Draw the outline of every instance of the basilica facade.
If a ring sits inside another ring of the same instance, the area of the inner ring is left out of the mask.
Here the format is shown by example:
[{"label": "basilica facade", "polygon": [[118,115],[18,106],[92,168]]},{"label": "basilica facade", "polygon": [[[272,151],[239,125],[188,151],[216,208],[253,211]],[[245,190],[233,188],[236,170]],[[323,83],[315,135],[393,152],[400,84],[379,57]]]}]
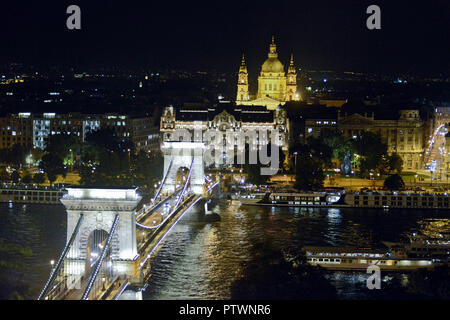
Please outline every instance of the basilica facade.
[{"label": "basilica facade", "polygon": [[244,55],[242,58],[241,65],[239,69],[238,77],[236,105],[252,105],[265,106],[271,110],[276,109],[279,105],[283,105],[287,101],[295,101],[301,99],[297,89],[297,75],[292,54],[286,76],[284,66],[279,60],[276,46],[273,36],[269,49],[268,57],[262,65],[260,74],[258,78],[258,89],[256,97],[251,97],[249,90],[248,73]]}]

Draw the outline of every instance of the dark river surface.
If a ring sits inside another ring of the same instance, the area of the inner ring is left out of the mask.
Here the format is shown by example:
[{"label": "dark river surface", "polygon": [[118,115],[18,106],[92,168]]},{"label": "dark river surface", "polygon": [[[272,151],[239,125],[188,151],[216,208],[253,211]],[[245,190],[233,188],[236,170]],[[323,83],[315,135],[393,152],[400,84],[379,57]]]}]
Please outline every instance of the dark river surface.
[{"label": "dark river surface", "polygon": [[[450,233],[450,220],[447,211],[419,210],[383,210],[320,208],[294,208],[242,206],[237,201],[221,200],[211,210],[221,215],[221,222],[201,223],[190,220],[188,214],[173,228],[152,262],[152,274],[142,299],[230,299],[230,288],[234,281],[242,277],[242,263],[253,259],[251,250],[255,243],[268,241],[275,247],[297,252],[303,245],[332,246],[379,246],[382,241],[407,241],[406,235],[415,232],[433,237],[442,232]],[[25,260],[26,268],[25,277],[37,294],[47,279],[51,269],[50,260],[56,260],[66,241],[66,214],[63,205],[15,205],[10,208],[8,204],[0,203],[0,238],[32,250],[32,255]],[[355,272],[337,272],[328,274],[329,279],[338,290],[339,297],[343,299],[362,299],[367,291],[366,284],[367,274]]]}]

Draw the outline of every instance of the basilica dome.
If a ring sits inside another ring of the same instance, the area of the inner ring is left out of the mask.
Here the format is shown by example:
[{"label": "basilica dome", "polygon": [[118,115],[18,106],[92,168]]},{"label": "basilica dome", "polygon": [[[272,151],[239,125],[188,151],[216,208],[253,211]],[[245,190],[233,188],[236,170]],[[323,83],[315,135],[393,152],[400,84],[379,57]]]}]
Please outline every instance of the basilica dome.
[{"label": "basilica dome", "polygon": [[284,73],[284,67],[282,63],[280,62],[278,58],[274,57],[269,57],[263,64],[261,70],[261,72],[266,73]]}]

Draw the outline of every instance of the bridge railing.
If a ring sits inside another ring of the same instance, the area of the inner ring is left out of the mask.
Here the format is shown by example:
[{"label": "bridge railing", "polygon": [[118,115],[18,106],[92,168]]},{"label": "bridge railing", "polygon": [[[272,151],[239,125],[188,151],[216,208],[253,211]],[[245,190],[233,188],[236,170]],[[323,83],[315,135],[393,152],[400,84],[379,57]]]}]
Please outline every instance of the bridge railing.
[{"label": "bridge railing", "polygon": [[144,219],[150,214],[152,213],[171,198],[174,196],[178,195],[182,190],[181,186],[180,188],[175,191],[175,193],[167,196],[160,201],[149,208],[144,206],[138,211],[137,212],[136,211],[137,215],[136,219],[138,222]]},{"label": "bridge railing", "polygon": [[[155,232],[149,240],[145,244],[142,248],[140,253],[142,254],[140,258],[141,262],[139,264],[139,269],[141,270],[147,267],[146,265],[148,261],[153,253],[158,247],[160,243],[164,240],[167,235],[171,230],[192,207],[202,198],[198,195],[193,195],[185,200],[179,208],[177,208],[177,214],[181,209],[182,212],[176,219],[170,227],[158,241],[148,253],[144,256],[143,254],[145,251],[156,238],[159,234],[159,232]],[[175,213],[171,218],[164,226],[161,226],[161,231],[176,215]]]},{"label": "bridge railing", "polygon": [[156,229],[158,228],[166,222],[173,214],[177,209],[180,203],[180,202],[185,194],[187,187],[188,183],[189,184],[192,171],[193,167],[194,160],[193,158],[190,166],[188,175],[181,193],[179,195],[176,203],[169,214],[164,218],[162,222],[157,225],[151,226],[146,226],[136,222],[136,225],[144,229]]}]

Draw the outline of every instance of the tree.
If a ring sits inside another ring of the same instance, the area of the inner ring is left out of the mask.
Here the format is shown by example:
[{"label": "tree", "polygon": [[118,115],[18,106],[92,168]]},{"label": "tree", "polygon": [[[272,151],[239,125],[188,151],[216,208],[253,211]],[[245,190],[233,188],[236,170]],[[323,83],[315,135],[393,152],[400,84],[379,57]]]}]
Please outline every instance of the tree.
[{"label": "tree", "polygon": [[317,158],[312,156],[312,154],[303,153],[299,156],[297,160],[296,173],[296,181],[294,185],[295,188],[301,190],[309,191],[322,189],[325,177],[323,171],[322,166],[322,162]]},{"label": "tree", "polygon": [[0,169],[0,181],[5,181],[10,180],[10,176],[6,170],[7,169]]},{"label": "tree", "polygon": [[32,148],[30,152],[35,163],[41,161],[42,158],[44,154],[43,150],[40,149],[40,148],[34,147],[36,148]]},{"label": "tree", "polygon": [[16,169],[15,171],[11,173],[11,179],[12,181],[17,183],[18,182],[19,182],[21,177],[18,171]]},{"label": "tree", "polygon": [[352,139],[345,138],[340,131],[336,130],[333,131],[329,130],[324,130],[321,136],[323,143],[327,145],[332,151],[332,158],[337,159],[342,163],[345,157],[350,155],[351,158],[355,152],[354,145],[353,147]]},{"label": "tree", "polygon": [[261,171],[262,165],[260,164],[245,164],[244,166],[244,170],[247,175],[247,182],[248,182],[255,185],[261,185],[266,183],[269,177],[268,175],[261,175]]},{"label": "tree", "polygon": [[25,183],[31,183],[32,179],[31,175],[30,174],[26,174],[22,179],[22,182]]},{"label": "tree", "polygon": [[359,163],[360,173],[361,177],[368,177],[370,170],[379,170],[382,163],[383,159],[387,154],[387,146],[383,143],[380,135],[368,131],[364,131],[361,135],[357,137],[353,141],[353,145],[356,152],[359,156]]},{"label": "tree", "polygon": [[44,152],[48,154],[59,155],[63,159],[69,155],[70,151],[69,151],[74,145],[78,144],[78,137],[73,135],[63,134],[59,134],[55,135],[49,135],[45,140],[45,147]]},{"label": "tree", "polygon": [[92,186],[129,186],[132,182],[131,158],[134,153],[133,146],[129,139],[123,139],[117,136],[116,132],[110,129],[102,129],[88,134],[81,151],[81,157],[82,163],[79,170],[82,184]]},{"label": "tree", "polygon": [[261,185],[266,183],[269,177],[268,175],[262,175],[261,173],[261,169],[264,165],[261,164],[259,157],[259,152],[257,155],[256,160],[256,164],[251,164],[250,161],[250,148],[248,144],[246,144],[245,147],[244,156],[245,154],[245,159],[243,167],[244,172],[247,174],[247,182],[248,182],[255,185]]},{"label": "tree", "polygon": [[33,178],[33,181],[38,184],[42,184],[44,183],[46,179],[45,178],[45,174],[43,173],[36,173]]},{"label": "tree", "polygon": [[162,178],[163,174],[164,167],[164,160],[160,152],[153,152],[149,154],[141,150],[138,154],[132,156],[132,170],[133,182],[137,185],[143,187],[151,187],[158,181]]},{"label": "tree", "polygon": [[65,173],[64,165],[63,164],[63,160],[59,157],[55,155],[47,154],[45,154],[42,158],[42,160],[39,166],[47,175],[47,177],[51,185],[54,182],[59,174],[64,175]]},{"label": "tree", "polygon": [[401,190],[405,188],[405,184],[403,180],[400,175],[396,174],[395,174],[386,178],[384,182],[384,188],[390,190]]},{"label": "tree", "polygon": [[10,149],[6,149],[0,150],[0,160],[1,158],[3,163],[7,163],[17,168],[19,168],[23,165],[25,164],[27,155],[29,154],[29,150],[26,148],[18,144],[14,144]]},{"label": "tree", "polygon": [[313,157],[317,158],[322,160],[323,164],[328,167],[331,166],[331,162],[333,157],[333,151],[330,146],[324,143],[323,139],[321,138],[309,137],[307,143],[308,147],[309,145],[309,150]]},{"label": "tree", "polygon": [[387,156],[383,158],[382,165],[382,170],[381,168],[382,173],[394,173],[401,174],[403,166],[403,161],[401,157],[396,153]]}]

